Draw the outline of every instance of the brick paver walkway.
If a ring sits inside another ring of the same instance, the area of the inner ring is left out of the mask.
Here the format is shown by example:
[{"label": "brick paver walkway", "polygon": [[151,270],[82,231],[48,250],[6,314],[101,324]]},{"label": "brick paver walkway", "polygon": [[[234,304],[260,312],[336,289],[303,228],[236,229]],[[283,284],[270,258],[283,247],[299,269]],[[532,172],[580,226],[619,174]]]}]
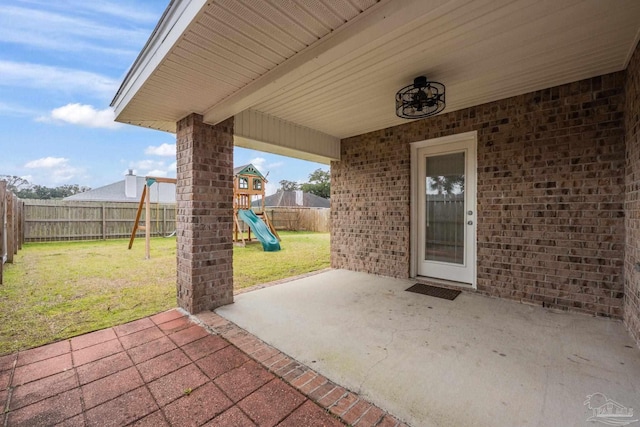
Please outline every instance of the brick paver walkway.
[{"label": "brick paver walkway", "polygon": [[46,426],[53,425],[76,426],[274,426],[343,426],[343,422],[360,426],[400,426],[396,419],[282,354],[214,313],[205,313],[202,319],[207,328],[193,322],[176,309],[150,317],[15,354],[0,357],[0,401],[5,426]]}]

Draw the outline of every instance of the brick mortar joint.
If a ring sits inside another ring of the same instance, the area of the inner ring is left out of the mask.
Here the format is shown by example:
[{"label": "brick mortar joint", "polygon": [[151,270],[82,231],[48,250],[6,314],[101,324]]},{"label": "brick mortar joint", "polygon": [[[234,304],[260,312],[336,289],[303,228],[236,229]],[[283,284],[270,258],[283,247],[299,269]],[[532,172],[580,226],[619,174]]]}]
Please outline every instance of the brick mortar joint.
[{"label": "brick mortar joint", "polygon": [[330,410],[333,407],[335,407],[344,399],[352,395],[354,396],[355,400],[340,414],[339,415],[341,418],[349,412],[349,410],[353,408],[358,402],[362,401],[364,401],[360,399],[358,395],[346,389],[345,388],[346,391],[335,403],[328,408],[326,408]]},{"label": "brick mortar joint", "polygon": [[9,418],[10,410],[11,399],[13,395],[13,392],[15,388],[13,385],[13,381],[18,360],[19,354],[18,352],[15,359],[12,364],[10,376],[9,381],[9,385],[7,388],[7,392],[6,403],[2,413],[4,416],[3,427],[7,427]]}]

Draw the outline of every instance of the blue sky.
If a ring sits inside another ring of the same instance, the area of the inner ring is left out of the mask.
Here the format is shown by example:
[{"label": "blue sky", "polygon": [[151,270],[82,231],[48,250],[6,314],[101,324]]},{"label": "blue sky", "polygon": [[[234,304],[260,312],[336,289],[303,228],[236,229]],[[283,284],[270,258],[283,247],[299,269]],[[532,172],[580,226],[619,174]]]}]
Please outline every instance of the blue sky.
[{"label": "blue sky", "polygon": [[[139,175],[175,176],[175,135],[116,123],[109,105],[127,71],[148,38],[167,5],[167,0],[124,1],[110,0],[91,1],[83,0],[3,0],[0,4],[0,175],[15,175],[23,177],[33,184],[51,187],[67,184],[79,184],[94,188],[120,180],[130,167]],[[328,166],[240,148],[235,149],[235,165],[253,163],[265,173],[270,172],[267,193],[275,192],[280,180],[306,182],[310,173],[319,167],[328,171]]]}]

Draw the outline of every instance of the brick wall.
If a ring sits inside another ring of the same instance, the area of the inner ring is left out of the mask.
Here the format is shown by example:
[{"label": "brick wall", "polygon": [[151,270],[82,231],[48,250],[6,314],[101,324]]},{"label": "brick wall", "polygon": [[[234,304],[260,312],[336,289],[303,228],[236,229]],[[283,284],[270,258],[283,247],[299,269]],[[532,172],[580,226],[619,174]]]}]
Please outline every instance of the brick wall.
[{"label": "brick wall", "polygon": [[637,47],[627,69],[625,119],[626,141],[626,195],[625,204],[626,236],[625,265],[625,293],[624,316],[625,323],[638,344],[640,346],[640,116],[640,47]]},{"label": "brick wall", "polygon": [[176,188],[177,210],[177,296],[179,306],[194,314],[233,302],[232,236],[233,218],[233,117],[215,126],[204,124],[200,115],[192,114],[177,122],[177,184]]},{"label": "brick wall", "polygon": [[399,128],[394,128],[371,133],[347,140],[342,141],[341,161],[331,163],[331,263],[333,267],[403,278],[409,275],[409,244],[410,222],[409,214],[410,182],[410,158],[409,145],[399,140],[398,136],[392,137],[393,131]]},{"label": "brick wall", "polygon": [[332,268],[343,268],[394,277],[408,277],[410,260],[410,143],[474,130],[478,132],[477,245],[478,291],[484,294],[603,316],[622,317],[623,291],[625,143],[624,134],[624,72],[619,72],[494,102],[342,140],[341,161],[331,163],[332,193]]}]

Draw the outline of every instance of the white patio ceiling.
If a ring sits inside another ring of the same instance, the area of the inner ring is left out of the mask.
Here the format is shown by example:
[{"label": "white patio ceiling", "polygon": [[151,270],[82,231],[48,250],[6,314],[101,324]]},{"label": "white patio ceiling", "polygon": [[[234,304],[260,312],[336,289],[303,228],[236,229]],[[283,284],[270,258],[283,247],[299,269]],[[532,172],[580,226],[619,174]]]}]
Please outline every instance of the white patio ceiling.
[{"label": "white patio ceiling", "polygon": [[118,121],[173,132],[177,121],[192,112],[200,113],[211,125],[248,110],[320,132],[326,137],[343,138],[407,122],[394,116],[394,93],[421,74],[447,85],[447,112],[536,90],[624,69],[640,35],[640,0],[558,0],[318,0],[173,0],[113,100]]}]

